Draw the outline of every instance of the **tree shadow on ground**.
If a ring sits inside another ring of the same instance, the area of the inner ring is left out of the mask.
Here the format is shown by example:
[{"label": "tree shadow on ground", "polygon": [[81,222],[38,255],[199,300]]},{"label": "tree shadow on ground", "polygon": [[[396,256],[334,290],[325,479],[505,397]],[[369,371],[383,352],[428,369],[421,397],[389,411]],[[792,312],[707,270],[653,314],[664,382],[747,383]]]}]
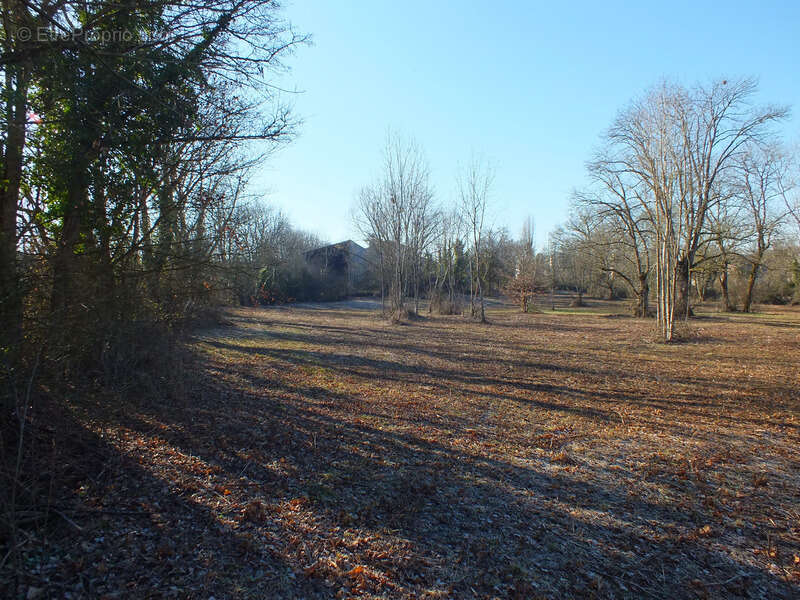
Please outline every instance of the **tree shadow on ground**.
[{"label": "tree shadow on ground", "polygon": [[[758,531],[727,532],[719,523],[718,508],[703,502],[715,492],[713,483],[702,489],[704,497],[692,497],[698,483],[677,484],[680,495],[642,495],[638,484],[642,474],[589,463],[579,455],[562,457],[532,452],[528,458],[513,457],[495,449],[492,439],[464,437],[463,423],[416,421],[409,419],[403,431],[363,419],[368,399],[325,393],[304,383],[256,382],[245,372],[238,383],[196,379],[193,395],[183,404],[143,407],[118,424],[147,437],[155,426],[164,444],[217,469],[220,485],[232,490],[238,504],[258,502],[274,511],[275,528],[258,533],[294,568],[293,593],[324,597],[337,588],[351,595],[407,597],[429,594],[462,597],[642,597],[793,597],[798,589],[772,573],[737,559],[729,541],[738,535],[757,539]],[[384,372],[404,373],[400,365],[380,365]],[[316,355],[315,359],[336,366],[340,358]],[[440,372],[455,386],[465,383],[452,373]]]},{"label": "tree shadow on ground", "polygon": [[[336,340],[326,338],[324,334],[309,334],[270,332],[269,339],[302,343],[304,348],[251,346],[224,339],[205,340],[206,344],[219,350],[258,356],[272,363],[333,369],[338,373],[365,378],[375,377],[399,384],[408,383],[429,385],[444,391],[460,390],[466,386],[487,386],[492,388],[491,396],[606,421],[618,420],[617,406],[635,406],[641,409],[681,410],[683,415],[705,416],[716,404],[715,396],[722,396],[740,389],[736,381],[722,381],[698,375],[666,375],[655,370],[631,373],[622,367],[604,366],[577,366],[548,361],[516,359],[499,362],[472,343],[466,353],[463,348],[431,350],[420,350],[413,343],[389,342],[378,339],[362,339],[360,333],[355,333],[359,346],[348,352],[339,348]],[[443,362],[446,366],[434,366],[429,362],[403,362],[401,358],[391,359],[373,357],[388,350],[407,356],[427,356]],[[714,415],[722,420],[745,419],[755,425],[775,424],[751,410],[746,416]],[[770,387],[772,393],[791,395],[795,391],[791,383],[771,382]],[[665,384],[684,387],[680,399],[673,394],[667,399],[661,397],[659,390]],[[500,367],[506,373],[502,376],[487,375],[486,366]],[[580,376],[583,383],[566,385],[561,381],[566,377]],[[595,384],[611,379],[615,382],[612,390],[604,389]],[[619,385],[627,380],[636,386],[627,391]],[[538,374],[537,380],[532,381],[521,374]],[[786,422],[787,427],[800,428],[797,424]],[[554,398],[566,400],[557,403]]]},{"label": "tree shadow on ground", "polygon": [[[29,576],[33,582],[49,577],[48,592],[70,588],[87,597],[115,591],[126,597],[160,596],[238,598],[424,597],[791,598],[800,590],[772,569],[771,548],[779,543],[783,562],[800,550],[791,540],[777,541],[785,530],[763,531],[757,521],[734,524],[737,503],[750,502],[782,524],[769,495],[799,493],[791,476],[776,470],[766,482],[754,481],[742,499],[726,489],[733,476],[748,478],[758,474],[754,466],[729,456],[721,467],[705,465],[688,447],[685,456],[672,441],[664,454],[663,436],[674,435],[688,444],[735,447],[753,443],[732,432],[688,432],[684,421],[668,424],[670,416],[694,409],[698,417],[710,414],[698,396],[641,397],[615,367],[566,365],[546,351],[504,362],[499,373],[489,360],[477,360],[489,345],[470,331],[464,346],[431,348],[393,334],[361,333],[361,322],[301,334],[269,331],[252,345],[226,339],[202,340],[215,355],[195,350],[194,369],[182,395],[165,401],[147,398],[118,410],[91,408],[65,430],[69,436],[83,436],[102,460],[92,468],[93,476],[75,485],[67,504],[84,512],[69,513],[85,527],[71,547],[53,548],[54,566]],[[531,416],[533,430],[522,435],[512,420]],[[622,424],[616,410],[636,411],[633,428]],[[612,380],[612,389],[590,389],[589,383]],[[450,336],[437,321],[427,335]],[[500,402],[509,415],[491,415]],[[410,397],[423,388],[431,388],[423,399]],[[744,554],[756,548],[763,563]],[[406,361],[417,350],[422,362]],[[630,455],[647,464],[635,468]],[[300,347],[270,347],[290,342]]]},{"label": "tree shadow on ground", "polygon": [[[25,533],[30,539],[21,546],[18,560],[4,561],[5,568],[0,571],[0,587],[12,597],[134,598],[283,597],[329,597],[336,591],[321,579],[295,579],[295,569],[271,545],[260,544],[257,532],[269,516],[256,515],[257,527],[242,506],[217,511],[192,497],[182,483],[169,478],[169,474],[148,461],[148,454],[127,451],[119,442],[126,436],[133,447],[153,442],[154,425],[131,421],[129,410],[100,403],[91,406],[92,413],[99,418],[100,432],[76,417],[74,412],[88,407],[81,401],[66,403],[41,400],[49,405],[49,423],[58,425],[45,433],[59,449],[58,474],[43,472],[42,476],[59,486],[51,491],[51,500],[31,508],[44,517],[38,528]],[[221,494],[213,485],[210,492]]]}]

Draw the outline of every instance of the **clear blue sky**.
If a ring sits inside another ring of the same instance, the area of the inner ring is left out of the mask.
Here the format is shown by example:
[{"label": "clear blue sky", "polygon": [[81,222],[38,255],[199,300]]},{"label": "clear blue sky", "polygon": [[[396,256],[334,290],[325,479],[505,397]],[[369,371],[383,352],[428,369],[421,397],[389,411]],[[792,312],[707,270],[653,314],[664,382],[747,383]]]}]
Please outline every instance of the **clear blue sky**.
[{"label": "clear blue sky", "polygon": [[301,48],[287,61],[292,70],[279,82],[303,92],[285,97],[304,121],[297,139],[268,160],[253,180],[253,189],[285,212],[296,226],[315,232],[331,242],[360,237],[351,222],[351,208],[359,188],[378,175],[382,145],[389,127],[415,138],[426,152],[437,197],[442,203],[453,202],[457,166],[475,152],[487,157],[497,166],[492,199],[495,225],[508,227],[516,236],[522,219],[529,215],[535,219],[538,242],[567,217],[569,192],[584,181],[584,163],[617,112],[632,99],[664,77],[689,84],[718,77],[756,76],[760,81],[760,101],[791,105],[794,114],[784,129],[787,140],[798,140],[800,101],[800,2],[551,2],[418,2],[297,0],[286,5],[285,15],[299,30],[313,35],[313,45]]}]

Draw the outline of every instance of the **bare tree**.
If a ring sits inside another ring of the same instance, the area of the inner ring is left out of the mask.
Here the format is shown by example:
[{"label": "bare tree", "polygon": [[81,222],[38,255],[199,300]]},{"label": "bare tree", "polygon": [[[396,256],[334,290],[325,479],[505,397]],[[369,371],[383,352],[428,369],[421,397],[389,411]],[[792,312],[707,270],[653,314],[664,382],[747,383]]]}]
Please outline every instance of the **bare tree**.
[{"label": "bare tree", "polygon": [[391,236],[389,218],[390,217],[386,204],[383,200],[379,185],[374,184],[363,187],[359,194],[353,216],[356,225],[364,238],[368,240],[370,247],[377,255],[377,268],[379,272],[381,300],[382,307],[385,311],[385,295],[387,280],[392,276],[389,272]]},{"label": "bare tree", "polygon": [[749,270],[743,306],[743,312],[750,312],[752,307],[753,290],[766,253],[772,244],[786,215],[782,207],[785,189],[782,184],[786,181],[787,164],[785,158],[776,147],[752,147],[740,156],[737,165],[738,170],[737,187],[748,216],[748,226],[750,230],[751,248],[744,256],[749,265]]},{"label": "bare tree", "polygon": [[617,171],[631,178],[634,185],[642,185],[642,198],[648,198],[648,202],[642,204],[652,225],[655,237],[657,296],[658,300],[657,315],[659,330],[666,341],[672,341],[678,273],[678,247],[682,234],[683,220],[679,212],[684,205],[681,198],[677,197],[678,190],[677,181],[680,171],[674,159],[677,139],[673,116],[673,99],[679,95],[678,91],[666,85],[662,85],[634,104],[617,118],[608,134],[608,141],[614,151],[609,163]]},{"label": "bare tree", "polygon": [[644,205],[654,226],[657,245],[657,281],[659,301],[658,321],[665,340],[672,340],[674,317],[685,318],[689,315],[689,280],[701,248],[707,241],[707,223],[710,211],[720,200],[718,181],[733,167],[737,158],[748,144],[762,143],[770,137],[770,124],[785,117],[787,109],[779,107],[753,108],[750,102],[757,88],[754,80],[746,79],[738,81],[719,80],[708,86],[696,86],[691,89],[665,84],[653,90],[618,117],[608,133],[608,140],[614,149],[613,166],[646,188],[649,201]]},{"label": "bare tree", "polygon": [[606,272],[620,279],[627,284],[636,299],[633,315],[642,317],[647,316],[649,310],[650,278],[652,267],[651,249],[653,230],[645,204],[648,200],[649,189],[619,167],[612,154],[613,148],[606,148],[599,152],[588,168],[593,185],[590,189],[576,193],[573,200],[578,211],[586,211],[594,217],[587,224],[585,234],[590,246],[598,252]]},{"label": "bare tree", "polygon": [[[373,240],[378,249],[381,264],[387,264],[391,270],[391,279],[389,289],[390,307],[393,314],[398,314],[405,309],[405,299],[416,277],[421,256],[430,243],[436,211],[433,207],[433,194],[429,181],[428,166],[418,145],[412,140],[403,138],[395,133],[388,133],[384,149],[383,173],[377,182],[361,190],[356,211],[356,223],[367,239]],[[414,309],[418,308],[418,287],[415,287],[416,302]]]},{"label": "bare tree", "polygon": [[236,208],[227,222],[227,235],[223,236],[224,247],[221,253],[225,260],[220,263],[221,268],[227,271],[226,276],[234,294],[240,304],[247,305],[254,303],[258,292],[259,276],[265,268],[271,270],[273,279],[278,268],[286,261],[291,239],[295,233],[285,215],[271,206],[258,202],[252,202]]},{"label": "bare tree", "polygon": [[529,217],[524,221],[520,237],[514,245],[513,272],[509,278],[506,288],[507,293],[515,298],[522,312],[528,312],[535,293],[542,287],[542,275],[539,263],[537,259],[534,237],[534,227],[533,220]]},{"label": "bare tree", "polygon": [[471,247],[470,290],[471,291],[470,314],[472,318],[485,322],[485,312],[484,291],[486,263],[485,258],[485,243],[487,208],[487,203],[494,177],[491,167],[479,158],[473,157],[470,162],[460,174],[457,180],[460,208],[467,229]]},{"label": "bare tree", "polygon": [[584,295],[591,289],[597,278],[597,274],[601,271],[596,262],[596,258],[592,250],[592,245],[584,233],[577,228],[574,224],[566,228],[562,226],[552,233],[551,240],[555,253],[558,266],[555,280],[558,286],[562,288],[570,289],[576,294],[571,304],[575,307],[585,306]]},{"label": "bare tree", "polygon": [[459,297],[460,271],[464,261],[463,251],[464,223],[461,215],[456,209],[441,213],[440,224],[436,241],[436,271],[433,294],[428,310],[436,308],[438,312],[445,314],[460,314],[461,309]]},{"label": "bare tree", "polygon": [[676,159],[681,168],[680,182],[684,230],[679,261],[678,311],[682,317],[689,314],[688,286],[690,271],[694,267],[698,251],[705,241],[706,221],[709,211],[720,199],[718,181],[727,175],[748,146],[764,143],[771,135],[769,124],[786,117],[788,110],[783,107],[751,107],[751,100],[757,89],[757,83],[750,78],[737,81],[722,80],[714,82],[709,86],[699,86],[676,96],[675,113],[680,134],[680,145],[675,149]]},{"label": "bare tree", "polygon": [[709,238],[711,243],[704,250],[704,262],[708,268],[700,270],[714,273],[718,276],[722,298],[722,311],[729,312],[735,310],[729,291],[729,282],[730,268],[733,263],[744,235],[742,229],[742,220],[736,206],[728,202],[721,203],[710,213],[709,226]]},{"label": "bare tree", "polygon": [[796,146],[793,153],[790,156],[791,160],[789,164],[789,169],[779,181],[780,194],[783,199],[788,215],[796,223],[798,236],[800,236],[800,196],[797,192],[800,182],[800,149]]},{"label": "bare tree", "polygon": [[431,200],[433,195],[429,192],[424,198],[414,204],[412,208],[408,229],[409,251],[409,258],[411,262],[411,270],[410,275],[413,289],[414,303],[414,312],[419,315],[420,305],[420,287],[423,269],[423,263],[441,226],[442,218],[441,212],[434,207]]}]

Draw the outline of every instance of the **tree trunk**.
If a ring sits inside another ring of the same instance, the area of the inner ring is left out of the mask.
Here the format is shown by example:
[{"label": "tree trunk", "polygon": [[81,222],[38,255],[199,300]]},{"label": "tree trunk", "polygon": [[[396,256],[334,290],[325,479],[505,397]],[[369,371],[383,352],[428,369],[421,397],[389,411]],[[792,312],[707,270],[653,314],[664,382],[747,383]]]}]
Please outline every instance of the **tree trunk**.
[{"label": "tree trunk", "polygon": [[3,325],[0,335],[0,348],[8,348],[12,350],[17,347],[21,334],[22,303],[17,272],[17,243],[16,230],[26,130],[26,114],[28,83],[25,67],[8,65],[5,70],[6,117],[5,148],[0,175],[0,321]]},{"label": "tree trunk", "polygon": [[168,258],[172,256],[173,245],[176,236],[177,224],[177,212],[174,200],[174,188],[170,181],[165,181],[159,191],[158,198],[159,219],[158,224],[158,240],[156,254],[157,269],[162,270],[166,266]]},{"label": "tree trunk", "polygon": [[486,322],[485,311],[485,305],[483,291],[481,283],[479,279],[478,285],[480,304],[480,310],[479,319],[481,323]]},{"label": "tree trunk", "polygon": [[97,298],[103,297],[107,305],[103,307],[112,311],[116,304],[114,291],[116,284],[111,254],[111,226],[108,220],[106,208],[107,200],[106,195],[107,183],[104,178],[104,164],[98,164],[94,172],[93,199],[93,212],[91,220],[94,224],[93,230],[96,236],[95,244],[98,255],[96,267],[98,275],[97,280]]},{"label": "tree trunk", "polygon": [[722,292],[723,304],[723,312],[733,312],[734,308],[731,303],[729,294],[728,283],[728,266],[729,265],[725,264],[722,271],[720,275],[720,283]]},{"label": "tree trunk", "polygon": [[640,283],[637,298],[637,303],[635,309],[635,317],[647,317],[649,308],[649,290],[648,277],[647,273],[639,274],[639,281]]},{"label": "tree trunk", "polygon": [[675,317],[679,319],[685,319],[692,315],[689,303],[689,290],[690,263],[689,259],[684,257],[677,261],[676,285],[675,294]]},{"label": "tree trunk", "polygon": [[73,171],[74,177],[66,194],[67,199],[61,234],[53,260],[53,283],[51,304],[53,311],[65,311],[74,304],[75,299],[72,294],[77,291],[76,285],[79,268],[76,251],[81,236],[82,224],[86,216],[88,193],[88,184],[85,170],[81,166]]},{"label": "tree trunk", "polygon": [[385,316],[386,309],[385,304],[385,268],[383,251],[380,249],[379,257],[380,279],[380,284],[381,306],[382,314]]},{"label": "tree trunk", "polygon": [[392,295],[392,309],[395,314],[399,314],[404,303],[402,274],[401,255],[401,246],[399,232],[396,232],[395,247],[395,268]]},{"label": "tree trunk", "polygon": [[478,259],[475,260],[475,286],[474,290],[475,296],[473,300],[473,317],[483,323],[486,321],[485,316],[485,307],[483,289],[482,280],[480,272],[480,265]]},{"label": "tree trunk", "polygon": [[612,279],[607,278],[604,282],[605,287],[607,287],[608,291],[606,300],[613,301],[615,298],[614,285]]},{"label": "tree trunk", "polygon": [[414,276],[414,296],[415,300],[414,307],[414,311],[415,315],[419,315],[419,271],[418,264],[415,263],[415,266],[413,270]]},{"label": "tree trunk", "polygon": [[753,263],[748,278],[746,293],[743,306],[743,312],[747,313],[751,312],[753,291],[756,280],[759,267],[759,263]]},{"label": "tree trunk", "polygon": [[701,303],[705,301],[705,292],[706,282],[704,278],[702,285],[698,278],[695,278],[695,286],[699,299]]}]

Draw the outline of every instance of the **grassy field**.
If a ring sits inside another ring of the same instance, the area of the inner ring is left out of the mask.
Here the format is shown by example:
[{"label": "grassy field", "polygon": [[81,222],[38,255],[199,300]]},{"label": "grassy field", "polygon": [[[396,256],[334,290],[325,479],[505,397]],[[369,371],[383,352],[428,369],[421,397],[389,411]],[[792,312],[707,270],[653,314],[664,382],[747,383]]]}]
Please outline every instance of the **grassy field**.
[{"label": "grassy field", "polygon": [[684,343],[665,345],[654,341],[653,322],[618,316],[620,306],[608,303],[590,309],[525,315],[506,309],[491,310],[487,326],[455,317],[429,317],[403,325],[390,325],[373,313],[359,310],[239,309],[229,312],[230,325],[203,332],[191,344],[192,375],[170,403],[143,400],[135,409],[106,410],[98,419],[77,402],[72,410],[103,458],[98,475],[80,485],[69,517],[81,531],[46,547],[47,559],[31,556],[30,585],[46,591],[71,589],[77,596],[261,598],[593,598],[798,598],[800,588],[800,311],[778,309],[752,316],[700,314],[684,333]]}]

